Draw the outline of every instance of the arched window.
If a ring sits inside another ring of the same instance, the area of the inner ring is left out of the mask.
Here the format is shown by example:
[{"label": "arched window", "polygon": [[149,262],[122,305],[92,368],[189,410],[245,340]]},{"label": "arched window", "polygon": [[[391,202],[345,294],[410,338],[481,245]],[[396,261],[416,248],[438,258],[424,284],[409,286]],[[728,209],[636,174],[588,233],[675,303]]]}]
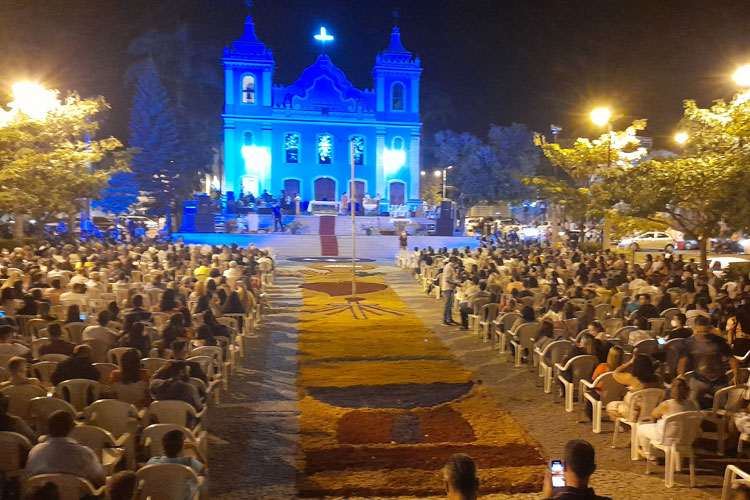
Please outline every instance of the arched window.
[{"label": "arched window", "polygon": [[333,155],[333,142],[334,140],[332,134],[322,134],[317,136],[316,149],[317,149],[318,163],[321,164],[331,164]]},{"label": "arched window", "polygon": [[365,147],[365,140],[363,136],[353,136],[351,139],[352,155],[355,165],[364,165]]},{"label": "arched window", "polygon": [[393,150],[403,150],[404,148],[404,140],[400,137],[396,137],[393,139],[392,146]]},{"label": "arched window", "polygon": [[253,136],[252,132],[248,131],[245,131],[243,135],[243,146],[249,146],[253,145]]},{"label": "arched window", "polygon": [[395,83],[392,88],[392,110],[404,110],[404,86],[400,83]]},{"label": "arched window", "polygon": [[251,104],[255,103],[255,77],[252,75],[245,75],[242,80],[242,102]]},{"label": "arched window", "polygon": [[295,133],[289,133],[285,135],[284,143],[286,163],[299,163],[299,150],[300,138],[299,134]]}]

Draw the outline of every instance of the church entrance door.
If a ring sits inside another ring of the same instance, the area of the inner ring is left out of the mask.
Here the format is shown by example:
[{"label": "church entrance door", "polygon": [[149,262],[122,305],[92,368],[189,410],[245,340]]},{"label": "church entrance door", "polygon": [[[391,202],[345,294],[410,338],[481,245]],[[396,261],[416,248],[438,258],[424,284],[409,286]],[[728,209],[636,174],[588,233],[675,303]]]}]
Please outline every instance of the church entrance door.
[{"label": "church entrance door", "polygon": [[405,184],[402,182],[392,182],[390,185],[390,205],[397,206],[404,205],[405,201]]},{"label": "church entrance door", "polygon": [[364,197],[365,193],[365,184],[363,181],[359,181],[355,180],[355,198],[356,202],[361,203]]},{"label": "church entrance door", "polygon": [[322,177],[315,180],[314,185],[314,197],[316,201],[336,201],[335,182],[332,178]]},{"label": "church entrance door", "polygon": [[256,177],[246,175],[241,178],[242,193],[245,195],[251,194],[255,197],[258,197],[260,195],[259,188],[259,179]]}]

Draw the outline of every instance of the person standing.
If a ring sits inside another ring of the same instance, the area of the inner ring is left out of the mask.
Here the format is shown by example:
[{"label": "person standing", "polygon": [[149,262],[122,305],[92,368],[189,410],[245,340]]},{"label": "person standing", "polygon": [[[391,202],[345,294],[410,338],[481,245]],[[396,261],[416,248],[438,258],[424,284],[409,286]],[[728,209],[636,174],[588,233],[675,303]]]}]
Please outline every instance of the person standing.
[{"label": "person standing", "polygon": [[349,203],[348,197],[346,192],[343,192],[341,198],[341,214],[346,214],[348,211],[348,201]]},{"label": "person standing", "polygon": [[440,287],[445,299],[443,318],[443,324],[448,325],[458,325],[458,323],[452,320],[452,312],[454,295],[456,283],[456,272],[455,268],[458,260],[455,256],[452,256],[444,267],[442,274]]},{"label": "person standing", "polygon": [[278,203],[275,203],[272,209],[273,214],[274,218],[274,231],[277,231],[277,228],[279,228],[278,231],[283,232],[284,230],[284,226],[282,218],[282,214],[281,209]]}]

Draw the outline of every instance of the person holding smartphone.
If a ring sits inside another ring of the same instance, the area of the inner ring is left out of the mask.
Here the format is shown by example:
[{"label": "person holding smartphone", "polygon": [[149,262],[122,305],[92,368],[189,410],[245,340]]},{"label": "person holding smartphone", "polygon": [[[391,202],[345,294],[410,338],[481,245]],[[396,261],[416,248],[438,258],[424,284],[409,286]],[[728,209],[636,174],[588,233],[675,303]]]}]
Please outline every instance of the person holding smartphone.
[{"label": "person holding smartphone", "polygon": [[546,471],[543,489],[541,495],[545,500],[611,500],[611,498],[595,494],[593,489],[588,486],[589,479],[596,469],[594,447],[585,440],[570,440],[565,447],[563,460],[553,460]]}]

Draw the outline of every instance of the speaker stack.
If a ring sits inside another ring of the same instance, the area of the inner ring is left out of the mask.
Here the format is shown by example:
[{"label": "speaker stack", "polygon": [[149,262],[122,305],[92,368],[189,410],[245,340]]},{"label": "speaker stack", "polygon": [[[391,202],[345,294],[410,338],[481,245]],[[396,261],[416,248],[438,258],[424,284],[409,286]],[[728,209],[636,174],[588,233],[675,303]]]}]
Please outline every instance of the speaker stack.
[{"label": "speaker stack", "polygon": [[204,233],[215,233],[215,224],[211,198],[207,195],[200,195],[196,197],[197,199],[197,212],[195,215],[195,232]]},{"label": "speaker stack", "polygon": [[438,236],[453,236],[455,227],[453,215],[453,206],[451,201],[441,201],[440,217],[436,220],[435,233]]}]

